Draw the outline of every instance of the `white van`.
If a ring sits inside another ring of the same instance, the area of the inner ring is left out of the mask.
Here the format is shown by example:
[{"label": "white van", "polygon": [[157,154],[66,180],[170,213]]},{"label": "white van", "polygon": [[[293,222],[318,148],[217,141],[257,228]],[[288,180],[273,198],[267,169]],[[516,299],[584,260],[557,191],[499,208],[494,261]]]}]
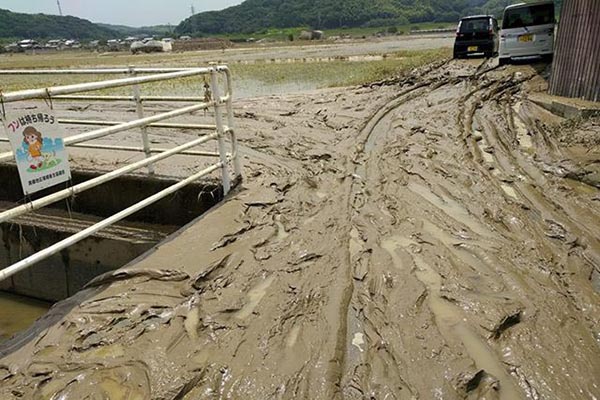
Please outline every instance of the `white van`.
[{"label": "white van", "polygon": [[499,59],[500,65],[506,64],[513,59],[540,58],[551,59],[553,55],[555,24],[555,8],[554,1],[544,1],[533,3],[522,3],[509,6],[505,8],[500,35],[500,44]]}]

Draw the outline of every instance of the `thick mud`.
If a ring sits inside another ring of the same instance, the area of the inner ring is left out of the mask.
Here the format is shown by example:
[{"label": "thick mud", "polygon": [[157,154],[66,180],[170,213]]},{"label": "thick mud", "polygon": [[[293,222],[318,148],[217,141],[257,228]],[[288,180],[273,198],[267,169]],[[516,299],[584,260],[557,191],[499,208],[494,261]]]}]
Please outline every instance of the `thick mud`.
[{"label": "thick mud", "polygon": [[[246,157],[244,185],[218,207],[127,269],[97,278],[81,293],[56,305],[27,332],[0,347],[0,399],[186,399],[600,399],[600,191],[588,173],[600,160],[598,146],[590,145],[600,133],[594,120],[573,127],[528,101],[528,93],[544,89],[543,66],[494,67],[486,63],[452,61],[423,69],[396,81],[370,87],[327,90],[307,95],[262,98],[238,103],[239,130]],[[566,128],[586,138],[572,142],[563,141]]]}]

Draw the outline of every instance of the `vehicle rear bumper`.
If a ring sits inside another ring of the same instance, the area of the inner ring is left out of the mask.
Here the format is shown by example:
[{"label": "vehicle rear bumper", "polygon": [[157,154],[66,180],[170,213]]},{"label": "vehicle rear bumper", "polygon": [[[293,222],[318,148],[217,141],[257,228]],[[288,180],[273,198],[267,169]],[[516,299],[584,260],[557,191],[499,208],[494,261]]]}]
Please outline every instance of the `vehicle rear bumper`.
[{"label": "vehicle rear bumper", "polygon": [[501,49],[499,54],[500,58],[509,58],[513,59],[526,58],[542,57],[554,54],[553,53],[553,49],[537,49],[513,50],[507,51]]},{"label": "vehicle rear bumper", "polygon": [[[494,47],[494,43],[490,41],[483,42],[479,41],[475,42],[465,42],[455,43],[454,48],[454,53],[458,55],[464,55],[482,53],[492,53],[495,51]],[[470,50],[468,49],[476,46],[477,50]]]}]

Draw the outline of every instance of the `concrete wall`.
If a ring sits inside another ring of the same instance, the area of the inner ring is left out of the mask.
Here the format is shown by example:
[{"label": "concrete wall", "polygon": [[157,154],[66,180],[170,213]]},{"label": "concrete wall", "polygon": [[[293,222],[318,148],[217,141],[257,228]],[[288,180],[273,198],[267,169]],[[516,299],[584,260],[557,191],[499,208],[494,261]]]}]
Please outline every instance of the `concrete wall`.
[{"label": "concrete wall", "polygon": [[[103,273],[117,269],[153,247],[158,242],[150,241],[130,240],[123,238],[95,236],[84,240],[26,270],[19,273],[0,283],[0,289],[22,295],[49,301],[56,301],[64,299],[74,294],[93,278]],[[71,233],[33,225],[1,224],[2,236],[0,246],[0,268],[5,267],[69,236]]]},{"label": "concrete wall", "polygon": [[[166,177],[158,177],[150,178],[145,175],[127,175],[77,195],[76,199],[68,199],[68,208],[72,211],[103,217],[110,216],[178,182],[179,181]],[[131,216],[127,220],[174,226],[183,226],[205,212],[222,198],[222,188],[216,184],[199,182],[188,186]],[[0,164],[0,201],[22,202],[23,196],[20,180],[15,166],[8,164]],[[73,185],[77,184],[96,177],[97,173],[82,171],[72,171]],[[53,187],[35,194],[30,198],[35,199],[57,191],[57,187]],[[67,200],[51,205],[67,211]]]},{"label": "concrete wall", "polygon": [[[120,268],[153,247],[168,235],[205,212],[223,198],[221,186],[199,182],[186,187],[172,195],[133,215],[126,222],[109,228],[16,275],[0,284],[0,289],[48,301],[57,301],[73,295],[92,279],[100,274]],[[103,218],[110,216],[145,198],[177,182],[170,178],[132,175],[119,178],[78,195],[73,199],[66,200],[32,214],[28,214],[8,223],[0,224],[2,235],[0,246],[0,270],[79,231]],[[24,201],[17,170],[13,165],[0,163],[0,209],[6,209]],[[74,185],[98,176],[92,172],[72,171]],[[56,191],[56,187],[34,195],[33,200]]]}]

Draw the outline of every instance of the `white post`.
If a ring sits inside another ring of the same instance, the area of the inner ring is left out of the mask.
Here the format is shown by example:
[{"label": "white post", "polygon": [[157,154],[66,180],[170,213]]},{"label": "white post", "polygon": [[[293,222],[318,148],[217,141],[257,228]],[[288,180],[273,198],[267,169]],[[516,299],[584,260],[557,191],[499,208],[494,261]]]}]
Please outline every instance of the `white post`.
[{"label": "white post", "polygon": [[222,110],[221,109],[222,105],[220,99],[220,93],[218,83],[218,72],[216,67],[211,67],[210,71],[211,81],[211,92],[212,92],[217,130],[217,134],[218,150],[220,155],[222,180],[224,196],[228,194],[231,188],[231,181],[228,170],[227,163],[227,154],[224,139],[224,131]]},{"label": "white post", "polygon": [[227,103],[226,101],[227,109],[227,113],[228,125],[231,141],[232,152],[233,158],[234,174],[236,179],[242,179],[242,170],[241,159],[238,146],[237,137],[234,126],[234,116],[232,102],[232,82],[230,70],[226,69],[225,71],[227,80]]},{"label": "white post", "polygon": [[[144,113],[143,106],[141,98],[140,88],[138,84],[134,84],[132,88],[133,96],[134,100],[136,104],[136,110],[138,119],[144,119]],[[140,128],[141,130],[143,147],[146,158],[151,157],[150,145],[147,130],[147,126],[143,126]],[[134,77],[136,74],[134,66],[129,66],[129,74]],[[152,165],[149,165],[147,168],[149,174],[154,174],[154,169]]]}]

